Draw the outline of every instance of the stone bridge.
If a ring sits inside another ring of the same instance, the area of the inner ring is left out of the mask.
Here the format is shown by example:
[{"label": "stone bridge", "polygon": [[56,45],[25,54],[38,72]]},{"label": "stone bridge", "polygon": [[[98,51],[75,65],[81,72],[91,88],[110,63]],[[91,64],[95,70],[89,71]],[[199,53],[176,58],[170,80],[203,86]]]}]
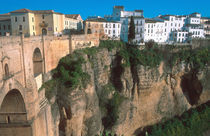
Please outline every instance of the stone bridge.
[{"label": "stone bridge", "polygon": [[[72,37],[66,36],[61,37],[45,36],[37,36],[25,38],[23,36],[19,36],[15,37],[12,36],[8,37],[1,37],[0,40],[0,107],[0,136],[53,136],[58,135],[58,130],[55,130],[52,121],[51,112],[51,108],[45,96],[45,90],[40,88],[43,82],[47,81],[50,77],[50,71],[58,65],[60,58],[68,54],[73,51],[76,45],[72,42]],[[90,37],[89,35],[89,39],[82,39],[89,43]],[[97,45],[99,41],[96,40]]]}]

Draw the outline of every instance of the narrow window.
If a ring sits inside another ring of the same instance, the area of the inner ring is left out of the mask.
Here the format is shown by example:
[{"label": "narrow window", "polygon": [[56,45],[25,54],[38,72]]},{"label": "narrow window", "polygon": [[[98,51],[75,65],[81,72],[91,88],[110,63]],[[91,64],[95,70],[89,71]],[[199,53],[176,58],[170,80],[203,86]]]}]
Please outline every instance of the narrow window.
[{"label": "narrow window", "polygon": [[9,75],[9,69],[8,64],[5,64],[5,68],[4,66],[5,72],[5,77],[8,77]]},{"label": "narrow window", "polygon": [[9,24],[8,26],[8,30],[12,29],[11,28]]},{"label": "narrow window", "polygon": [[5,25],[3,26],[4,30],[6,30],[6,26]]},{"label": "narrow window", "polygon": [[42,15],[42,19],[46,18],[44,17],[46,16]]},{"label": "narrow window", "polygon": [[32,17],[32,22],[34,22],[34,17]]},{"label": "narrow window", "polygon": [[19,30],[22,30],[22,25],[19,25]]},{"label": "narrow window", "polygon": [[15,22],[17,22],[17,17],[15,17]]},{"label": "narrow window", "polygon": [[10,118],[11,117],[7,116],[7,122],[10,123],[11,121],[10,122]]},{"label": "narrow window", "polygon": [[25,17],[23,17],[23,22],[25,22]]}]

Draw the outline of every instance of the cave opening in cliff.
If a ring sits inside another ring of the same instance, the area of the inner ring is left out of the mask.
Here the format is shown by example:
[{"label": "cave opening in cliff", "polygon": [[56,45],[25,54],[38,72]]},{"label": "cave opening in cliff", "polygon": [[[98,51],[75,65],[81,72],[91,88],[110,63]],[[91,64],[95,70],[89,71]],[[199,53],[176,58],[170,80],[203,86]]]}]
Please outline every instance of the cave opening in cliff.
[{"label": "cave opening in cliff", "polygon": [[121,64],[122,58],[121,56],[117,55],[113,63],[113,65],[111,73],[111,81],[117,91],[118,89],[119,93],[123,88],[123,85],[121,80],[121,76],[124,70],[124,69]]},{"label": "cave opening in cliff", "polygon": [[191,72],[191,73],[186,74],[182,76],[181,81],[181,87],[184,94],[190,104],[193,105],[197,104],[203,89],[201,82],[199,81],[197,76],[195,72]]}]

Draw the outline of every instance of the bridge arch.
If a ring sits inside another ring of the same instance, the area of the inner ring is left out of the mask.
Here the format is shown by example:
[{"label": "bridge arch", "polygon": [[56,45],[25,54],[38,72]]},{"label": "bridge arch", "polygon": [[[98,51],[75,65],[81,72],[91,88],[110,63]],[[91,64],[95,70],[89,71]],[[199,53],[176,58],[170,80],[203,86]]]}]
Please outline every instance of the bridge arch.
[{"label": "bridge arch", "polygon": [[41,52],[39,48],[35,48],[34,52],[33,53],[33,67],[34,77],[35,77],[43,73],[43,60]]},{"label": "bridge arch", "polygon": [[27,117],[25,103],[23,98],[19,90],[15,89],[12,89],[6,94],[0,107],[0,123],[9,123],[7,124],[14,123],[22,123],[27,122]]},{"label": "bridge arch", "polygon": [[27,120],[27,114],[24,100],[20,91],[16,89],[12,89],[6,94],[1,105],[0,106],[0,125],[1,123],[0,132],[1,132],[0,135],[4,136],[32,136],[32,128],[30,124]]}]

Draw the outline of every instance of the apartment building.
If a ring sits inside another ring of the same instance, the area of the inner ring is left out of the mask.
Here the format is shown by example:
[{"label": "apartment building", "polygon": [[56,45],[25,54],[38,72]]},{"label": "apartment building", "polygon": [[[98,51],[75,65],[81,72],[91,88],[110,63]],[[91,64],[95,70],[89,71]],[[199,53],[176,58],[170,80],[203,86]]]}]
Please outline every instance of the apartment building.
[{"label": "apartment building", "polygon": [[7,34],[7,36],[11,34],[11,23],[10,14],[8,13],[6,14],[0,14],[0,36],[6,36]]},{"label": "apartment building", "polygon": [[197,13],[191,13],[193,14],[181,16],[177,15],[161,15],[157,17],[150,19],[145,19],[145,30],[144,41],[146,42],[150,40],[154,40],[155,42],[162,43],[166,43],[183,42],[187,42],[193,39],[194,38],[204,38],[204,30],[202,25],[201,24],[201,14]]},{"label": "apartment building", "polygon": [[203,25],[204,29],[204,34],[206,38],[210,38],[210,17],[201,17],[201,24]]},{"label": "apartment building", "polygon": [[166,27],[167,28],[163,20],[159,20],[151,19],[146,18],[145,21],[144,38],[144,42],[149,42],[147,41],[152,40],[159,43],[162,43],[167,41],[168,33],[167,35],[167,31]]},{"label": "apartment building", "polygon": [[44,35],[57,35],[66,34],[65,32],[70,29],[77,29],[81,30],[82,28],[82,19],[80,15],[65,15],[61,13],[57,12],[53,10],[34,10],[24,9],[20,9],[18,10],[12,11],[9,13],[0,15],[0,28],[1,36],[5,36],[7,32],[8,33],[12,34],[10,35],[15,35],[24,34],[25,36]]},{"label": "apartment building", "polygon": [[129,26],[131,17],[132,15],[134,19],[135,29],[135,39],[132,41],[134,42],[138,44],[139,44],[144,41],[144,24],[145,22],[143,14],[143,10],[125,11],[124,6],[114,6],[112,15],[105,15],[104,18],[109,21],[113,21],[118,22],[121,24],[121,30],[120,39],[123,41],[128,42],[128,36]]},{"label": "apartment building", "polygon": [[64,34],[68,34],[72,32],[70,31],[74,31],[76,30],[81,31],[83,28],[83,20],[81,16],[79,15],[81,14],[66,14],[65,17],[64,30]]},{"label": "apartment building", "polygon": [[121,24],[118,22],[111,21],[107,21],[106,19],[99,17],[95,18],[97,17],[89,17],[85,22],[85,32],[90,33],[99,34],[100,39],[105,39],[120,40],[121,28]]}]

